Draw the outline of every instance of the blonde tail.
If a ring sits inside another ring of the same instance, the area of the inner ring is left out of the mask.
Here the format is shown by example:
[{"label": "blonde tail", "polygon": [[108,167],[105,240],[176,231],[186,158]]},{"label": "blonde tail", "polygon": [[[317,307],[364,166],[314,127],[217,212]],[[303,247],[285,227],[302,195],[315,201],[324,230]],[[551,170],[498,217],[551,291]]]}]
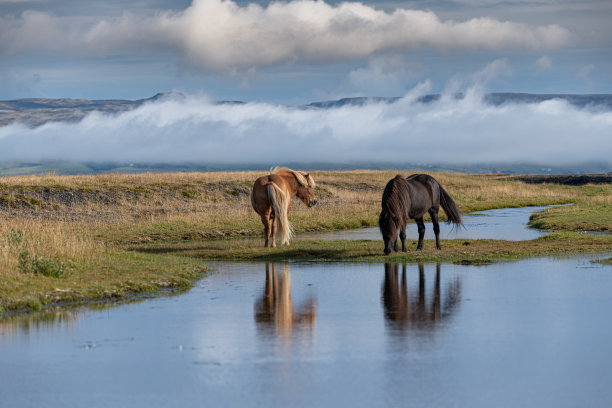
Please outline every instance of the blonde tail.
[{"label": "blonde tail", "polygon": [[271,201],[278,227],[278,233],[281,244],[285,244],[289,245],[289,240],[295,235],[288,219],[288,207],[290,198],[286,196],[286,195],[279,186],[272,182],[267,185],[268,196]]}]

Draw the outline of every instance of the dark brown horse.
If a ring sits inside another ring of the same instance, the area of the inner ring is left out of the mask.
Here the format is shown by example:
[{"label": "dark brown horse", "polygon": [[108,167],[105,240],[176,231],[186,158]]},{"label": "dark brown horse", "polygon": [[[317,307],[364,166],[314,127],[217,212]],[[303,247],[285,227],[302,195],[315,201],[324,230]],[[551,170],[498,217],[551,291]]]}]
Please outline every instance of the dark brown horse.
[{"label": "dark brown horse", "polygon": [[427,293],[426,288],[426,281],[425,268],[422,262],[418,264],[419,277],[417,286],[408,284],[406,263],[402,264],[402,271],[400,277],[398,264],[390,263],[385,263],[385,273],[383,282],[381,299],[384,307],[385,319],[390,326],[397,330],[393,334],[401,334],[411,328],[418,329],[426,329],[430,330],[441,327],[437,323],[450,316],[455,310],[461,301],[461,283],[458,279],[449,282],[443,289],[441,283],[440,263],[436,263],[436,270],[432,292]]},{"label": "dark brown horse", "polygon": [[419,239],[417,249],[421,250],[423,246],[423,240],[425,232],[425,225],[422,217],[428,212],[432,220],[437,249],[441,249],[439,235],[438,211],[441,205],[448,217],[448,223],[452,223],[456,226],[461,226],[462,222],[459,210],[454,201],[433,177],[423,174],[414,174],[405,179],[400,174],[388,182],[384,190],[382,200],[382,209],[379,219],[379,225],[385,245],[384,251],[387,255],[393,250],[398,251],[398,233],[402,244],[402,251],[406,252],[405,240],[406,236],[406,227],[409,218],[415,220],[418,226]]},{"label": "dark brown horse", "polygon": [[307,173],[282,167],[276,167],[271,170],[271,174],[260,177],[255,181],[251,196],[251,202],[254,209],[260,216],[264,227],[265,247],[269,247],[271,237],[271,246],[276,247],[275,237],[278,223],[278,231],[281,244],[289,245],[289,241],[294,234],[288,219],[288,214],[292,197],[297,196],[309,208],[317,203],[314,191],[315,183],[312,177]]}]

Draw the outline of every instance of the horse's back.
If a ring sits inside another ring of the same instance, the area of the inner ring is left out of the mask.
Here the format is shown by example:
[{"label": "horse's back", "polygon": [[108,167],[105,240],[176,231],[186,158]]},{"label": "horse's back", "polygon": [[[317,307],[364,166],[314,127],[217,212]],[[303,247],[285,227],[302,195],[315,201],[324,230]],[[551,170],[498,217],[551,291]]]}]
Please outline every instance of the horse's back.
[{"label": "horse's back", "polygon": [[437,209],[439,207],[440,199],[440,195],[439,184],[436,179],[429,175],[425,174],[414,174],[406,178],[406,181],[410,191],[412,207],[410,213],[410,218],[418,218],[422,216],[431,208]]},{"label": "horse's back", "polygon": [[418,183],[428,188],[433,190],[439,186],[439,184],[435,178],[427,174],[414,174],[406,178],[408,182],[413,184]]}]

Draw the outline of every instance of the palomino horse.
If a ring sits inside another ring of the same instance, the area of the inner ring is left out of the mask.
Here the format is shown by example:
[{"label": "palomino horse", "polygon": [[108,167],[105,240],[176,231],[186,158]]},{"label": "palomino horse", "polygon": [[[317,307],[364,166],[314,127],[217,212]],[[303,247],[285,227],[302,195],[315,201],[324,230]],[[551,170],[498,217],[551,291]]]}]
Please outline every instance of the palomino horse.
[{"label": "palomino horse", "polygon": [[276,167],[271,170],[271,174],[260,177],[255,181],[251,196],[251,202],[254,209],[260,216],[264,227],[265,247],[268,247],[270,238],[272,247],[277,246],[275,237],[278,223],[278,231],[281,244],[289,245],[289,241],[294,234],[288,219],[289,208],[292,197],[296,196],[309,208],[317,203],[314,191],[315,183],[312,177],[307,173],[282,167]]},{"label": "palomino horse", "polygon": [[402,251],[406,252],[405,240],[406,236],[406,226],[409,218],[415,220],[418,226],[419,239],[417,249],[421,250],[423,246],[423,240],[425,232],[425,225],[423,219],[424,214],[428,212],[432,220],[437,249],[441,249],[439,237],[440,230],[438,220],[439,207],[442,206],[448,218],[448,223],[452,223],[456,226],[462,226],[461,216],[458,207],[448,194],[433,177],[423,174],[414,174],[405,179],[400,174],[389,181],[384,190],[382,200],[382,209],[379,219],[379,225],[385,245],[384,252],[387,256],[393,250],[398,251],[398,232],[402,245]]},{"label": "palomino horse", "polygon": [[266,273],[264,290],[262,296],[255,302],[255,320],[259,330],[266,331],[271,329],[288,344],[291,340],[295,332],[300,331],[311,332],[315,325],[317,313],[316,302],[314,298],[310,297],[302,304],[296,306],[292,300],[291,289],[291,276],[289,270],[289,264],[285,263],[282,271],[277,271],[276,264],[266,263],[265,269]]}]

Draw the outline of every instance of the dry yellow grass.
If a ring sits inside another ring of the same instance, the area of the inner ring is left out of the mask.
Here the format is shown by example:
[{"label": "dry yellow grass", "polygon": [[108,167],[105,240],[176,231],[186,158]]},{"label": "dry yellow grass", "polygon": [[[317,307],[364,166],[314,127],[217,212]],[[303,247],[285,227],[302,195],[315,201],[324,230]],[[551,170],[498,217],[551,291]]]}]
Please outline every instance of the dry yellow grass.
[{"label": "dry yellow grass", "polygon": [[31,254],[35,254],[46,259],[60,259],[70,262],[93,262],[94,258],[103,256],[106,249],[106,243],[94,239],[92,232],[86,229],[78,229],[68,224],[55,220],[46,220],[21,218],[16,223],[14,219],[0,218],[0,270],[13,274],[17,273],[19,256],[22,252],[27,251]]},{"label": "dry yellow grass", "polygon": [[[75,224],[81,229],[93,230],[105,237],[115,241],[128,242],[163,239],[210,238],[236,235],[240,236],[258,234],[261,228],[259,219],[251,209],[249,196],[253,180],[267,172],[216,172],[212,173],[172,173],[118,174],[91,176],[32,176],[0,178],[0,210],[5,216],[30,219],[53,220]],[[295,200],[291,210],[291,220],[298,231],[346,228],[375,224],[380,207],[381,192],[388,180],[398,173],[409,175],[407,171],[361,171],[312,172],[317,184],[318,206],[309,210]],[[579,191],[561,186],[543,185],[530,185],[501,176],[491,175],[486,176],[442,173],[432,173],[457,202],[464,212],[509,206],[539,205],[574,202],[579,198]]]}]

